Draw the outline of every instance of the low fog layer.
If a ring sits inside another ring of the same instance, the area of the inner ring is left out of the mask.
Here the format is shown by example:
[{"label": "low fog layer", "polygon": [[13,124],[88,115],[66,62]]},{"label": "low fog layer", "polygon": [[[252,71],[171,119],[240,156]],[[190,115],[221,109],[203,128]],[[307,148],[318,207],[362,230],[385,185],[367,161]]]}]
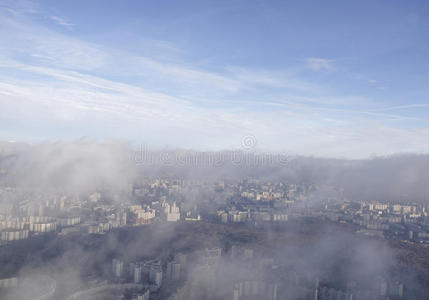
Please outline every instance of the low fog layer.
[{"label": "low fog layer", "polygon": [[[231,226],[214,222],[179,223],[174,224],[158,223],[140,227],[124,227],[104,235],[36,235],[33,240],[17,244],[16,248],[1,248],[0,263],[5,269],[19,267],[19,276],[23,281],[23,288],[8,296],[7,300],[25,300],[41,287],[48,289],[54,281],[57,295],[68,295],[89,285],[88,279],[111,278],[111,262],[114,257],[127,263],[157,258],[165,265],[178,253],[185,253],[189,259],[178,291],[168,295],[171,300],[193,299],[200,300],[209,294],[211,298],[230,299],[234,283],[253,281],[263,284],[279,284],[279,299],[300,299],[314,291],[315,285],[340,291],[375,291],[386,281],[393,285],[400,281],[408,288],[413,286],[413,293],[426,293],[421,280],[416,281],[417,272],[402,265],[401,251],[384,241],[360,236],[349,226],[304,219],[290,221],[283,227]],[[308,198],[313,201],[324,200],[339,192],[343,196],[354,201],[426,202],[429,188],[426,184],[429,170],[429,155],[401,155],[363,160],[342,160],[307,157],[293,157],[282,154],[262,153],[247,151],[201,152],[178,150],[149,150],[118,142],[96,142],[80,140],[73,142],[63,142],[34,144],[2,143],[0,154],[0,182],[2,189],[14,191],[2,195],[3,205],[24,200],[39,201],[31,196],[31,191],[87,196],[95,191],[103,191],[104,195],[122,195],[111,199],[129,205],[130,189],[146,177],[170,177],[204,182],[244,180],[250,178],[259,179],[263,181],[312,184],[323,186]],[[183,209],[211,199],[218,203],[226,203],[229,195],[216,192],[214,185],[201,184],[198,188],[187,186],[169,196],[182,199]],[[231,259],[232,246],[252,248],[252,260]],[[218,247],[224,253],[215,259],[204,257],[204,250]]]},{"label": "low fog layer", "polygon": [[0,144],[0,182],[1,186],[46,189],[52,189],[74,194],[85,194],[98,190],[109,190],[115,192],[125,190],[142,177],[152,177],[163,176],[206,181],[221,180],[238,180],[253,178],[274,182],[283,181],[292,183],[325,184],[343,190],[346,197],[351,200],[359,201],[424,202],[428,200],[429,188],[427,181],[429,174],[429,155],[399,155],[359,160],[328,159],[312,157],[294,157],[283,154],[261,153],[246,151],[200,152],[180,150],[149,150],[118,142],[105,142],[101,143],[84,140],[79,141],[35,144],[4,143]]},{"label": "low fog layer", "polygon": [[129,149],[125,144],[112,142],[98,143],[82,140],[73,142],[44,143],[33,145],[9,143],[5,143],[0,146],[0,161],[1,183],[6,186],[42,189],[55,189],[69,193],[79,194],[92,192],[98,189],[117,190],[123,188],[135,179],[135,165],[127,159]]}]

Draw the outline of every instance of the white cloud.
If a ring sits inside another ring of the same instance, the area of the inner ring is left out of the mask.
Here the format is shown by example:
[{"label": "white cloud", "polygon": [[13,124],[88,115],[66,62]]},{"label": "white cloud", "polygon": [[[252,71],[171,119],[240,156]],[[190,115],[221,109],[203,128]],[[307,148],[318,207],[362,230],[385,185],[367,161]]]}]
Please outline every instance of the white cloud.
[{"label": "white cloud", "polygon": [[0,2],[0,8],[2,8],[9,13],[16,16],[24,14],[37,14],[39,13],[39,9],[38,4],[33,1],[25,0],[3,0],[1,1]]},{"label": "white cloud", "polygon": [[241,83],[236,79],[211,72],[202,71],[185,65],[161,62],[145,57],[137,57],[136,62],[144,69],[149,69],[158,73],[171,76],[173,79],[195,85],[201,84],[210,85],[232,92],[239,90]]},{"label": "white cloud", "polygon": [[56,16],[51,16],[51,19],[58,24],[65,27],[70,28],[76,25],[77,24],[74,24],[70,22],[63,18]]},{"label": "white cloud", "polygon": [[[271,150],[286,150],[290,153],[313,155],[355,157],[364,157],[375,153],[384,153],[409,150],[414,151],[428,150],[429,139],[421,139],[429,134],[429,129],[396,129],[382,124],[382,120],[401,120],[401,116],[382,113],[372,108],[369,99],[353,96],[330,96],[327,88],[300,78],[297,72],[286,71],[254,70],[242,67],[217,68],[216,72],[206,66],[197,66],[179,59],[160,59],[161,55],[131,56],[124,52],[91,43],[35,25],[6,20],[5,26],[0,31],[0,41],[8,41],[7,47],[0,48],[0,119],[3,123],[20,124],[26,128],[39,126],[40,139],[46,138],[43,133],[59,127],[73,129],[73,134],[103,137],[117,136],[138,141],[144,140],[159,145],[168,144],[179,147],[203,149],[222,149],[230,147],[240,147],[242,137],[250,133],[258,139],[258,147]],[[318,58],[308,58],[307,67],[313,70],[333,71],[333,60]],[[17,138],[2,130],[0,134],[8,138]],[[123,80],[131,76],[134,81]],[[381,123],[373,124],[375,118]]]},{"label": "white cloud", "polygon": [[0,27],[0,38],[5,46],[7,42],[7,47],[0,48],[0,56],[9,57],[15,57],[19,56],[22,59],[35,65],[46,65],[58,68],[65,68],[77,70],[84,70],[88,71],[102,68],[105,65],[107,57],[105,52],[97,46],[93,44],[62,34],[57,33],[49,29],[30,23],[29,24],[21,22],[0,14],[0,17],[4,23]]},{"label": "white cloud", "polygon": [[[137,141],[143,141],[155,146],[172,145],[177,147],[192,148],[203,150],[212,149],[239,148],[242,138],[250,132],[258,141],[258,145],[262,150],[283,151],[293,154],[298,154],[335,157],[360,158],[369,156],[374,153],[381,154],[408,151],[423,151],[429,148],[429,134],[429,129],[396,129],[365,119],[342,122],[336,118],[326,119],[326,112],[304,111],[297,113],[287,108],[266,112],[238,112],[215,108],[205,109],[171,96],[153,93],[128,85],[76,73],[68,73],[57,77],[61,82],[54,85],[47,85],[41,82],[0,78],[0,119],[5,120],[13,119],[19,122],[26,122],[28,126],[48,122],[45,126],[74,128],[80,132],[80,136],[89,135],[99,132],[101,138],[114,136]],[[56,76],[55,71],[42,69],[32,69],[32,71]],[[8,138],[18,138],[7,134]]]},{"label": "white cloud", "polygon": [[334,60],[330,59],[321,58],[315,57],[311,57],[306,59],[306,66],[310,69],[316,71],[324,71],[322,70],[329,71],[333,71],[334,69],[334,65],[333,67]]},{"label": "white cloud", "polygon": [[313,83],[311,83],[299,78],[295,73],[291,72],[275,72],[263,70],[250,70],[245,68],[235,67],[230,67],[227,69],[231,72],[232,76],[238,80],[244,85],[261,87],[262,86],[287,89],[290,90],[297,90],[309,92],[322,91],[323,89],[321,86]]}]

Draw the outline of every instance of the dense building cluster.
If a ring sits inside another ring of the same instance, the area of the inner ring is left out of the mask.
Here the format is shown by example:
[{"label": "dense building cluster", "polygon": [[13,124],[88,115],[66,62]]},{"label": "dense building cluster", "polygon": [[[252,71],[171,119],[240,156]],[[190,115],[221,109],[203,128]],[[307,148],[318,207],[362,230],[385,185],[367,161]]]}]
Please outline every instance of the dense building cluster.
[{"label": "dense building cluster", "polygon": [[[292,218],[309,217],[322,218],[336,222],[344,222],[358,225],[358,232],[362,234],[382,237],[426,241],[429,237],[429,219],[426,205],[409,203],[390,203],[388,198],[385,202],[367,202],[349,201],[340,190],[325,186],[298,184],[263,182],[253,179],[225,182],[208,182],[191,180],[160,178],[146,178],[125,189],[121,194],[109,195],[102,191],[96,191],[88,195],[68,195],[63,193],[41,194],[36,191],[28,191],[19,201],[15,201],[0,214],[0,223],[1,239],[2,243],[29,238],[33,234],[53,232],[68,234],[74,232],[86,232],[92,234],[102,234],[121,226],[140,226],[158,222],[201,221],[204,214],[205,220],[216,221],[223,223],[244,223],[256,225],[268,222],[286,222]],[[11,188],[3,188],[0,195],[5,201],[12,194],[16,197],[23,191]],[[207,200],[204,191],[212,192]],[[39,201],[28,201],[31,196]]]},{"label": "dense building cluster", "polygon": [[[288,222],[303,219],[314,219],[341,225],[346,224],[358,234],[383,239],[396,239],[422,243],[429,239],[429,220],[426,205],[411,203],[392,203],[388,201],[361,202],[348,200],[341,190],[326,186],[300,184],[263,182],[252,179],[237,181],[205,181],[159,178],[145,178],[117,194],[112,195],[102,190],[85,195],[71,195],[56,192],[51,195],[37,195],[37,191],[29,194],[40,200],[36,202],[26,200],[16,201],[0,213],[0,233],[2,244],[13,243],[30,238],[34,235],[47,234],[71,235],[76,234],[104,234],[116,228],[192,222],[204,222],[222,224],[229,226],[287,226]],[[341,289],[319,281],[318,275],[291,270],[273,257],[268,257],[256,252],[254,248],[234,244],[227,248],[209,248],[188,254],[176,253],[167,260],[161,256],[137,261],[129,261],[125,258],[117,257],[112,260],[110,276],[99,279],[97,285],[89,286],[88,293],[97,293],[121,289],[133,291],[129,299],[140,300],[156,299],[164,289],[175,289],[174,300],[189,299],[199,299],[200,295],[221,293],[227,299],[239,300],[248,299],[283,299],[286,294],[293,290],[297,299],[310,299],[314,300],[337,299],[352,300],[402,298],[404,293],[404,283],[378,277],[370,289],[362,289],[349,282],[346,288]],[[228,284],[222,281],[224,269],[235,264],[245,271]],[[0,289],[18,286],[19,280],[15,277],[0,279]],[[0,194],[3,198],[19,191],[9,188]],[[84,295],[86,291],[81,291],[78,295]]]}]

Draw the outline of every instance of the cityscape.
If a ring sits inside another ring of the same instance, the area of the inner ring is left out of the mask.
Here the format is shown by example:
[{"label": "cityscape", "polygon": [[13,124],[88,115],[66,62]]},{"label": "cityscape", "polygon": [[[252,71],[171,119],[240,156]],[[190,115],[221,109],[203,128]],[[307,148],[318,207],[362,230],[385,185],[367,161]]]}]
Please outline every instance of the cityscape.
[{"label": "cityscape", "polygon": [[0,300],[428,300],[429,292],[429,1],[420,0],[301,1],[261,0],[90,0],[0,0]]},{"label": "cityscape", "polygon": [[[235,165],[241,176],[218,179],[228,162],[211,168],[212,176],[205,179],[193,173],[207,172],[207,165],[193,165],[187,175],[161,175],[163,166],[159,163],[151,176],[137,174],[133,181],[116,187],[102,187],[79,194],[68,192],[66,185],[77,179],[71,178],[55,187],[41,189],[31,186],[12,185],[8,175],[15,172],[14,156],[4,155],[4,166],[14,166],[2,169],[5,185],[1,188],[2,212],[0,217],[1,243],[1,292],[9,299],[25,298],[29,292],[36,299],[246,299],[423,299],[429,291],[426,287],[429,240],[429,225],[428,206],[426,202],[392,198],[381,200],[359,200],[344,187],[330,185],[322,180],[298,182],[276,173],[270,165]],[[279,167],[300,170],[300,158],[290,158],[289,164]],[[168,174],[183,173],[186,166],[168,166]],[[38,152],[28,145],[28,153],[23,155],[34,155]],[[246,177],[249,169],[259,178]],[[149,167],[140,162],[136,168]]]}]

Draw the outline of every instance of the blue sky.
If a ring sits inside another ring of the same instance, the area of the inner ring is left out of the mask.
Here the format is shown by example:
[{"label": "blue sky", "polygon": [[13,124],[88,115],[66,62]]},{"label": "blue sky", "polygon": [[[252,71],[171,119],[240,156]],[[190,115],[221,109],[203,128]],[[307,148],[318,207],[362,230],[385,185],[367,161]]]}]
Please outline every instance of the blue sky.
[{"label": "blue sky", "polygon": [[0,140],[36,141],[74,139],[85,136],[94,139],[124,139],[154,147],[173,147],[202,150],[240,149],[243,138],[250,136],[257,140],[257,151],[286,151],[292,154],[355,158],[404,152],[426,153],[429,149],[429,4],[425,1],[103,1],[0,1]]}]

